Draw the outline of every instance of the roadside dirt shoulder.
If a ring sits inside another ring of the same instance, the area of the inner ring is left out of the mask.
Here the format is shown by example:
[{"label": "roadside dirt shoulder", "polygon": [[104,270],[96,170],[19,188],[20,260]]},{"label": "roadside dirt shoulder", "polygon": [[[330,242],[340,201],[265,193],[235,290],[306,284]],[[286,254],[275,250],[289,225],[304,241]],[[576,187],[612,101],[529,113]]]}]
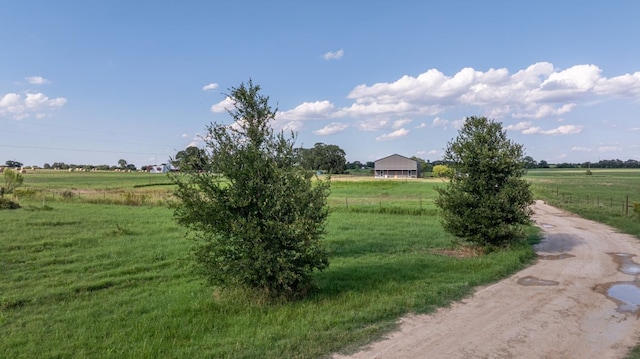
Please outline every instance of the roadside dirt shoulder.
[{"label": "roadside dirt shoulder", "polygon": [[[535,264],[498,283],[479,289],[470,297],[430,315],[413,315],[402,318],[399,329],[380,342],[373,343],[362,351],[349,356],[335,355],[334,359],[383,358],[622,358],[640,337],[640,320],[637,313],[640,299],[636,291],[640,266],[640,241],[632,236],[619,233],[607,226],[572,215],[538,201],[534,206],[536,223],[545,231],[545,239],[535,247],[540,259]],[[629,288],[630,301],[625,301],[624,296],[611,295],[611,291],[620,288],[623,292]]]}]

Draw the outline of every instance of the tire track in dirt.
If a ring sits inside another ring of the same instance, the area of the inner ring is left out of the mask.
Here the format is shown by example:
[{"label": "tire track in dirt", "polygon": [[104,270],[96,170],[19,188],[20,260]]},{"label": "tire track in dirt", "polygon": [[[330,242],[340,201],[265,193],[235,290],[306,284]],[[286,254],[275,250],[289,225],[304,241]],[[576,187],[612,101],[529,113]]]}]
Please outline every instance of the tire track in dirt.
[{"label": "tire track in dirt", "polygon": [[608,288],[617,283],[633,283],[639,276],[632,271],[621,271],[621,258],[616,258],[615,253],[625,253],[624,258],[640,258],[640,241],[632,236],[618,233],[610,227],[584,219],[537,201],[534,205],[534,220],[545,231],[545,239],[535,247],[540,259],[535,264],[495,284],[479,288],[472,296],[429,315],[409,315],[400,320],[399,329],[380,341],[369,345],[360,352],[350,355],[335,354],[334,359],[385,358],[607,358],[623,358],[640,336],[640,320],[637,313],[619,310],[619,302],[606,296]]}]

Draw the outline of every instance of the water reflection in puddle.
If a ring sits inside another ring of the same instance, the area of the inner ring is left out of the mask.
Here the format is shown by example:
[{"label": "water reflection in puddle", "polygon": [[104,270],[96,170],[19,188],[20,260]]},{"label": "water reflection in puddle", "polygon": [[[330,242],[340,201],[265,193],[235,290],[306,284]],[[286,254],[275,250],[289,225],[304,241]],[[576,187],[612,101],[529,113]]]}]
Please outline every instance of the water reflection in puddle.
[{"label": "water reflection in puddle", "polygon": [[541,226],[544,228],[552,228],[556,227],[554,225],[542,223]]},{"label": "water reflection in puddle", "polygon": [[636,282],[623,283],[613,284],[607,291],[607,296],[618,302],[618,312],[636,312],[640,307],[640,288]]},{"label": "water reflection in puddle", "polygon": [[618,271],[630,275],[636,276],[636,281],[610,283],[603,285],[596,286],[596,290],[603,293],[618,304],[618,312],[640,313],[640,282],[637,281],[640,274],[640,265],[631,259],[636,255],[625,253],[609,253],[618,266]]},{"label": "water reflection in puddle", "polygon": [[618,265],[618,270],[626,274],[632,275],[636,275],[640,274],[640,265],[632,260],[632,258],[634,255],[626,253],[609,253],[613,256],[614,260]]},{"label": "water reflection in puddle", "polygon": [[530,276],[526,276],[528,277],[523,277],[518,279],[517,283],[524,286],[554,286],[559,284],[557,281],[540,279],[536,277]]}]

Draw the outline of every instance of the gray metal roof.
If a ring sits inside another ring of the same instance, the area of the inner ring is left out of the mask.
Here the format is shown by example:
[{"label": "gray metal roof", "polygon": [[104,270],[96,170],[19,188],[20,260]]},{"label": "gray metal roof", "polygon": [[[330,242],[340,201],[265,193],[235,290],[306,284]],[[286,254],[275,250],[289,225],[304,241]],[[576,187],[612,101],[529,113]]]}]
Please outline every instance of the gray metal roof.
[{"label": "gray metal roof", "polygon": [[375,161],[375,170],[418,170],[418,165],[417,161],[411,159],[397,154],[395,154]]}]

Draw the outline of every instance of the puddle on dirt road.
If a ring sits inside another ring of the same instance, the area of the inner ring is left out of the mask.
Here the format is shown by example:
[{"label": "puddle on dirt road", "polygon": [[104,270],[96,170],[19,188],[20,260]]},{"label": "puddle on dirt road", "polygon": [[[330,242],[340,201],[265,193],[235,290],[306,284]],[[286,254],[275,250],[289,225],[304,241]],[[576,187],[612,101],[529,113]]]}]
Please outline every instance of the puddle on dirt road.
[{"label": "puddle on dirt road", "polygon": [[544,254],[546,255],[537,255],[538,259],[545,260],[560,260],[570,258],[572,258],[576,256],[568,253],[562,253],[560,254],[554,255],[550,255]]},{"label": "puddle on dirt road", "polygon": [[556,226],[549,224],[543,223],[540,225],[544,228],[553,228]]},{"label": "puddle on dirt road", "polygon": [[618,270],[623,273],[631,275],[636,275],[640,274],[640,264],[636,263],[632,258],[634,255],[626,253],[608,253],[613,257],[614,261],[618,264]]},{"label": "puddle on dirt road", "polygon": [[599,285],[594,288],[597,291],[604,294],[610,299],[618,304],[618,312],[629,313],[634,313],[640,316],[640,284],[638,277],[640,274],[640,265],[631,259],[636,255],[625,253],[608,253],[613,259],[618,266],[618,270],[623,273],[636,276],[636,280],[628,282],[618,282]]},{"label": "puddle on dirt road", "polygon": [[610,287],[607,292],[607,296],[617,301],[618,303],[618,311],[623,312],[637,312],[640,307],[640,288],[636,282],[630,282],[626,283],[621,283],[615,284]]},{"label": "puddle on dirt road", "polygon": [[540,279],[536,277],[530,276],[526,276],[528,277],[523,277],[518,279],[517,283],[520,285],[527,286],[554,286],[559,284],[557,281]]},{"label": "puddle on dirt road", "polygon": [[631,313],[640,314],[640,287],[638,281],[633,281],[631,282],[620,282],[610,283],[602,285],[598,285],[594,288],[596,291],[601,293],[618,304],[617,311],[623,313]]}]

